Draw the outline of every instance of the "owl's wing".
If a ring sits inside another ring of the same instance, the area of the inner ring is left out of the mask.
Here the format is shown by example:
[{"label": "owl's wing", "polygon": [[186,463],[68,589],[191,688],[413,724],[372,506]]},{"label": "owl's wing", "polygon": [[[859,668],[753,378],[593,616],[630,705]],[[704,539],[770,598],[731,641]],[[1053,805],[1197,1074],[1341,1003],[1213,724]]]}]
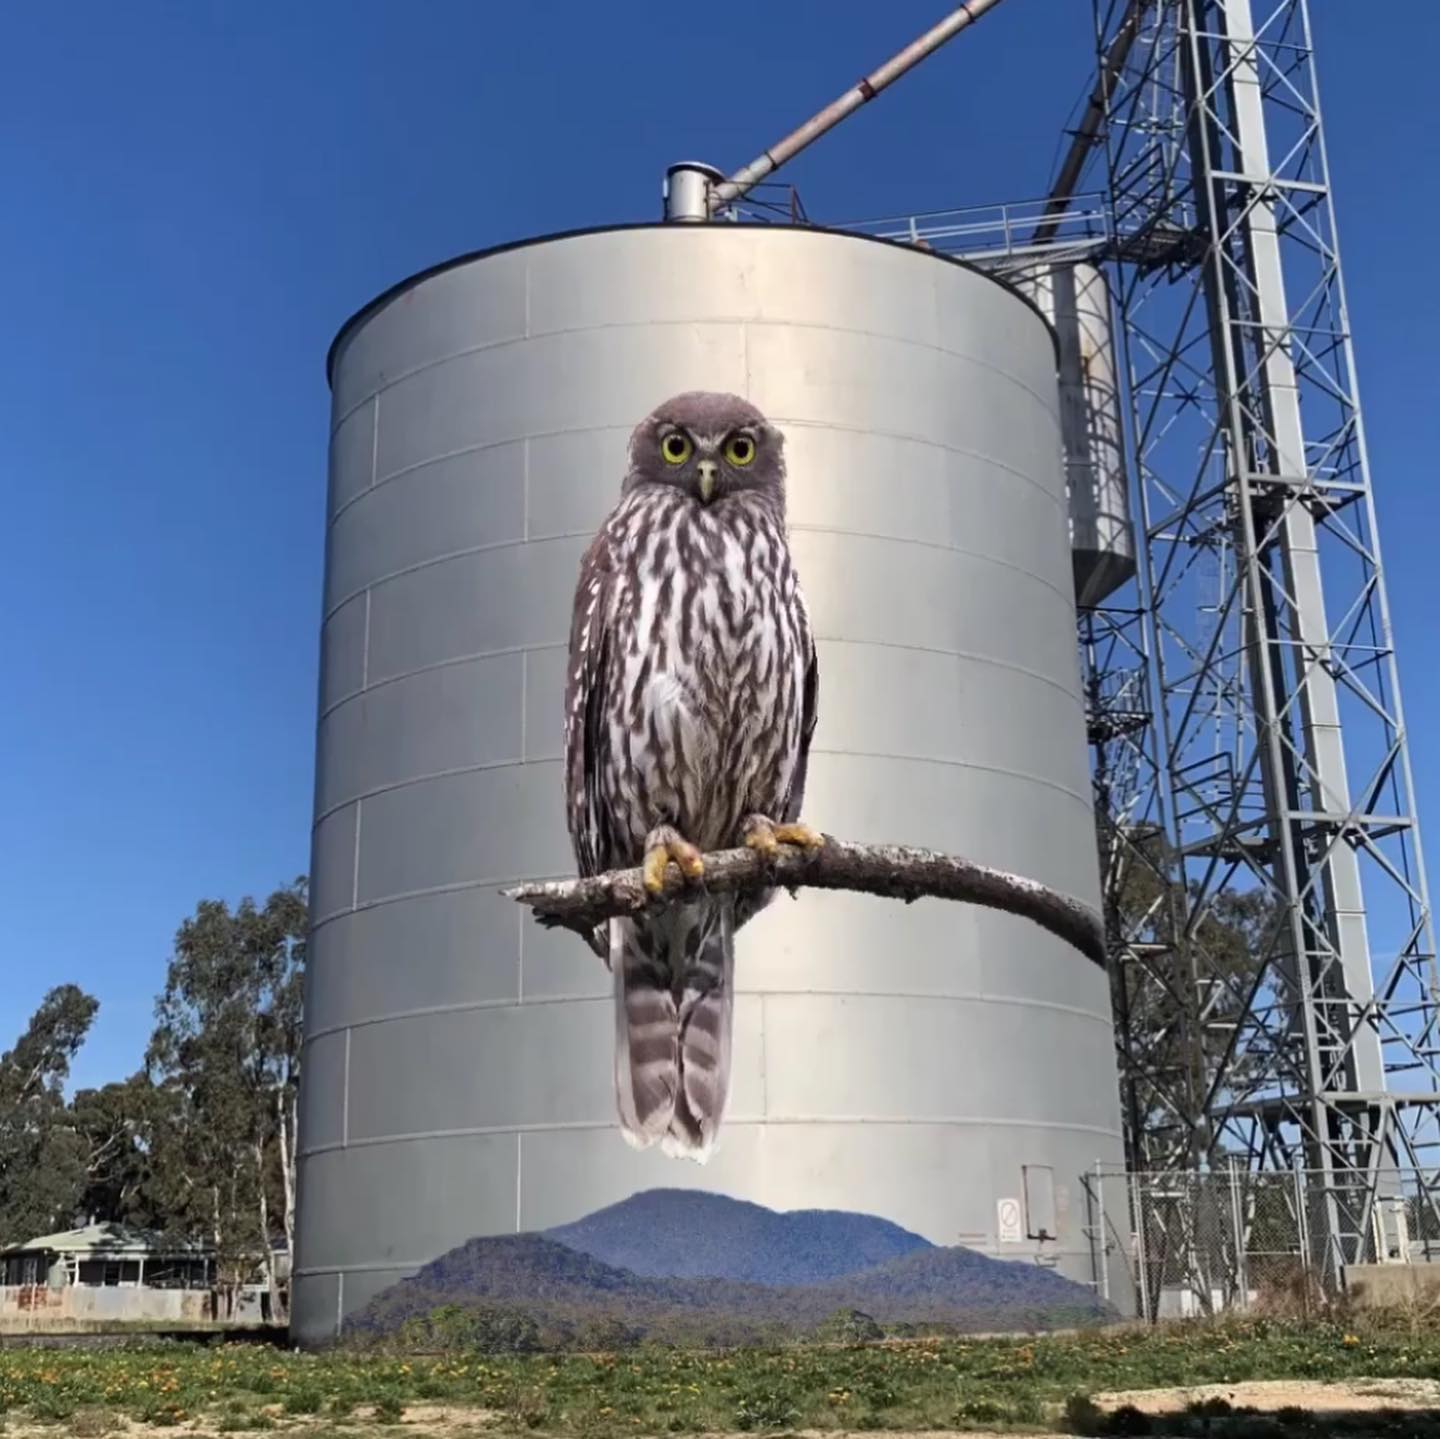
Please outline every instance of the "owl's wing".
[{"label": "owl's wing", "polygon": [[800,622],[799,631],[805,657],[798,753],[781,819],[783,823],[794,823],[800,819],[807,776],[809,752],[818,714],[818,662],[807,610],[802,596],[797,589],[796,604]]},{"label": "owl's wing", "polygon": [[605,714],[613,587],[613,566],[608,533],[601,531],[583,555],[572,614],[565,699],[566,722],[565,753],[567,821],[579,873],[586,877],[604,869],[608,845],[598,791],[601,744]]},{"label": "owl's wing", "polygon": [[[818,714],[818,662],[806,607],[797,588],[794,601],[797,613],[799,639],[804,658],[798,750],[789,788],[778,818],[781,823],[794,823],[800,819],[807,777],[809,752]],[[733,930],[737,931],[768,906],[775,894],[774,890],[753,890],[736,895]]]}]

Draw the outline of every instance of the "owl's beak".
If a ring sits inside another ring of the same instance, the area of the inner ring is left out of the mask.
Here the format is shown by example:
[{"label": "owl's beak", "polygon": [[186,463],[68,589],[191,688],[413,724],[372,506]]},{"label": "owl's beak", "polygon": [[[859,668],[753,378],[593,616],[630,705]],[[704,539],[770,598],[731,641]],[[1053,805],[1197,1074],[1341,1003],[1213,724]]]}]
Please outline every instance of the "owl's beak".
[{"label": "owl's beak", "polygon": [[697,465],[699,476],[699,493],[702,503],[708,504],[714,495],[717,480],[718,468],[717,463],[713,460],[700,460]]}]

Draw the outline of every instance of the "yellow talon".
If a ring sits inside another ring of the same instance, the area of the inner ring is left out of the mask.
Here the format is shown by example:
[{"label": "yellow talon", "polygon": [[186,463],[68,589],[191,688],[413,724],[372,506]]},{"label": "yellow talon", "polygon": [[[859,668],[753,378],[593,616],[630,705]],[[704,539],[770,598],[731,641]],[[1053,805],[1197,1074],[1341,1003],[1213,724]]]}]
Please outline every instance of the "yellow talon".
[{"label": "yellow talon", "polygon": [[666,872],[669,862],[673,859],[687,880],[696,881],[704,875],[704,865],[701,851],[695,846],[684,840],[672,840],[655,846],[646,853],[643,864],[643,882],[647,891],[653,895],[658,895],[663,892]]},{"label": "yellow talon", "polygon": [[692,881],[700,879],[704,872],[704,864],[701,852],[695,845],[683,841],[679,844],[671,846],[671,853],[686,878]]},{"label": "yellow talon", "polygon": [[667,846],[658,846],[646,853],[643,866],[643,880],[646,890],[653,895],[659,895],[663,890],[665,873],[669,860],[669,854]]},{"label": "yellow talon", "polygon": [[804,823],[773,824],[762,816],[756,815],[747,820],[744,827],[744,843],[768,861],[772,861],[778,856],[781,844],[809,850],[821,848],[825,842],[823,835]]}]

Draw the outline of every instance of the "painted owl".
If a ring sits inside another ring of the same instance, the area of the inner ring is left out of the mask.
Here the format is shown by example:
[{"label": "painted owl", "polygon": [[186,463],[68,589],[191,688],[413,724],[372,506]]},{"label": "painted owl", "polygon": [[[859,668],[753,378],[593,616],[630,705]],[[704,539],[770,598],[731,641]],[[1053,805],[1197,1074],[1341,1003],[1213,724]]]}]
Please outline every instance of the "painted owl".
[{"label": "painted owl", "polygon": [[771,857],[781,844],[820,845],[822,837],[798,822],[817,707],[818,669],[808,615],[786,539],[783,437],[754,406],[733,395],[691,391],[660,404],[633,432],[620,498],[583,556],[572,616],[565,702],[567,818],[580,875],[643,864],[646,885],[657,892],[672,859],[691,884],[677,899],[632,918],[611,919],[591,940],[614,975],[616,1014],[615,1088],[622,1133],[632,1145],[706,1161],[714,1144],[729,1090],[735,933],[774,896],[774,888],[739,896],[704,892],[702,852],[745,843]]}]

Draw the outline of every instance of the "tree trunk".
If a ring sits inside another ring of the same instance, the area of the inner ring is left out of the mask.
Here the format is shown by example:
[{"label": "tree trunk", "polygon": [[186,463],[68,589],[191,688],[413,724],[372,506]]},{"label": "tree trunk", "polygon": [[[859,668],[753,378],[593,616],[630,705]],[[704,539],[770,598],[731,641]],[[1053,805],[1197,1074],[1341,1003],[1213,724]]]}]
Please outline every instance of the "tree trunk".
[{"label": "tree trunk", "polygon": [[212,1186],[213,1238],[215,1252],[213,1280],[217,1299],[217,1319],[228,1321],[233,1315],[233,1294],[223,1281],[221,1274],[222,1234],[220,1188],[217,1184]]},{"label": "tree trunk", "polygon": [[296,1178],[295,1156],[292,1145],[296,1131],[294,1107],[296,1103],[292,1098],[288,1104],[283,1090],[277,1090],[276,1099],[278,1123],[278,1137],[284,1196],[284,1229],[288,1256],[293,1265]]},{"label": "tree trunk", "polygon": [[279,1292],[273,1247],[269,1231],[269,1215],[264,1172],[264,1148],[262,1142],[258,1141],[252,1146],[257,1168],[257,1186],[261,1241],[264,1255],[264,1266],[269,1292],[272,1318],[278,1318]]},{"label": "tree trunk", "polygon": [[[283,1191],[283,1224],[286,1248],[287,1274],[293,1270],[296,1180],[294,1147],[297,1130],[294,1111],[295,1099],[287,1098],[286,1087],[276,1089],[277,1122],[279,1153]],[[288,1314],[288,1300],[294,1281],[286,1280],[283,1304],[278,1286],[276,1290],[277,1317]]]}]

